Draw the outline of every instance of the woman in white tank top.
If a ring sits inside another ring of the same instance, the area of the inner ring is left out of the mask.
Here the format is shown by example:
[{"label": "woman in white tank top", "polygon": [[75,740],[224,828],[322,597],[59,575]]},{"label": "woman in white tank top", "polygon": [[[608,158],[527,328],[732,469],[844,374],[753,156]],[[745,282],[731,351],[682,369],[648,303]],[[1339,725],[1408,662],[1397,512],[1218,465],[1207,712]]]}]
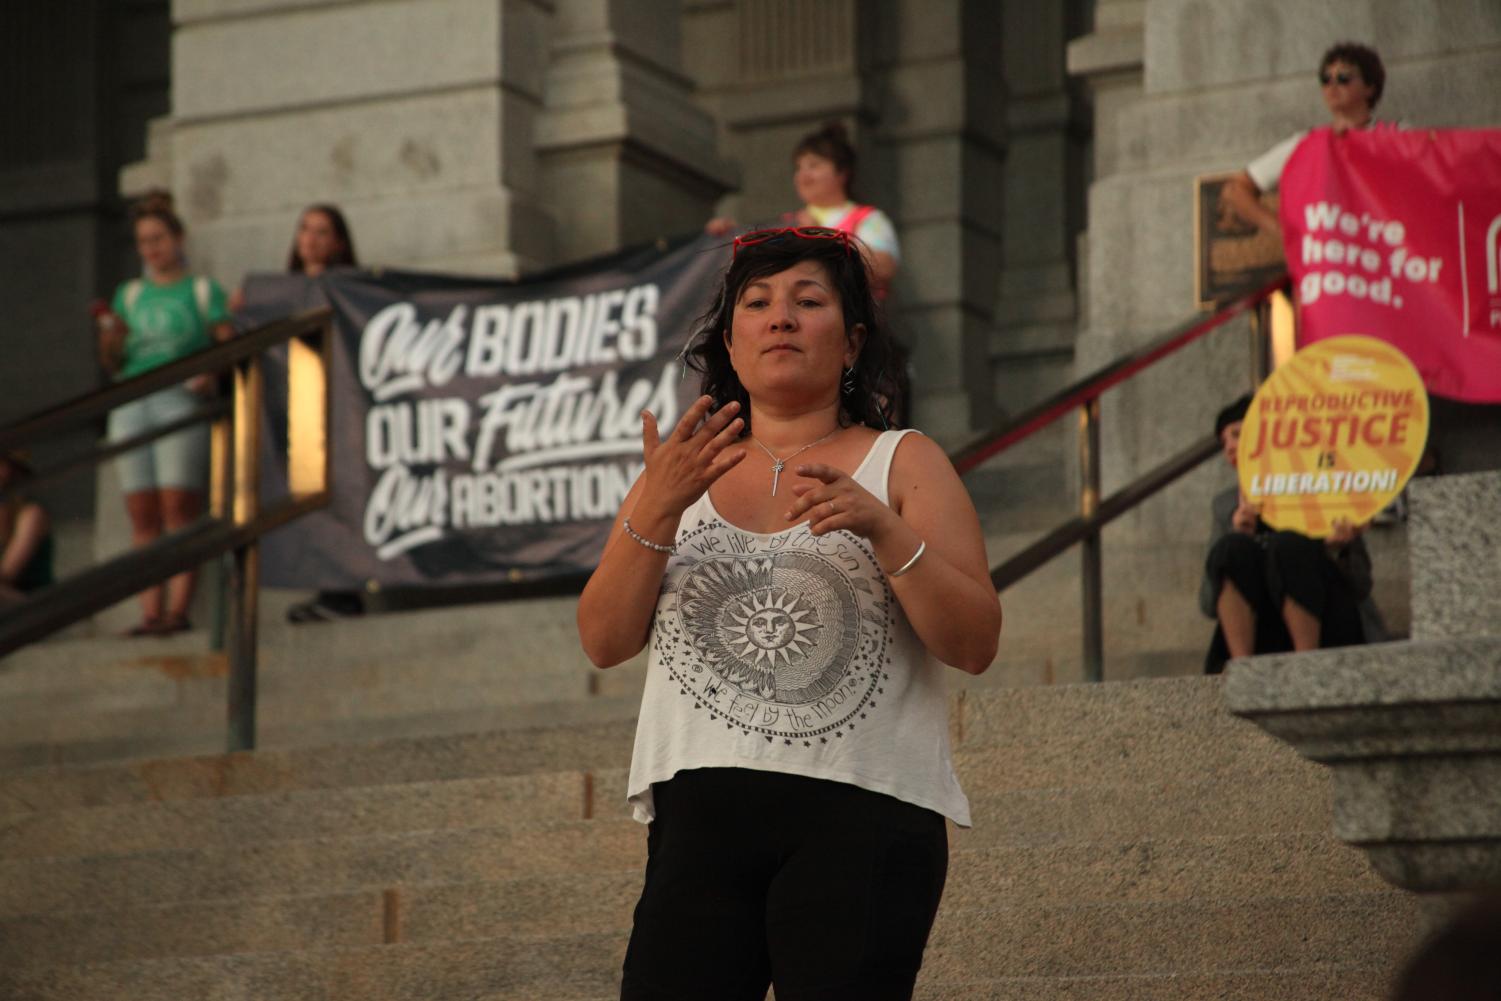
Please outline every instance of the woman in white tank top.
[{"label": "woman in white tank top", "polygon": [[625,965],[623,999],[762,998],[773,981],[779,1001],[909,998],[947,870],[946,818],[967,827],[970,813],[949,756],[944,664],[980,674],[994,658],[1002,619],[974,507],[942,449],[922,435],[886,427],[900,406],[890,345],[860,253],[843,232],[793,227],[741,235],[714,306],[701,321],[690,357],[706,393],[665,436],[649,413],[642,416],[646,469],[626,498],[598,568],[581,596],[577,618],[584,651],[603,668],[651,647],[628,793],[637,818],[650,825],[647,876]]}]

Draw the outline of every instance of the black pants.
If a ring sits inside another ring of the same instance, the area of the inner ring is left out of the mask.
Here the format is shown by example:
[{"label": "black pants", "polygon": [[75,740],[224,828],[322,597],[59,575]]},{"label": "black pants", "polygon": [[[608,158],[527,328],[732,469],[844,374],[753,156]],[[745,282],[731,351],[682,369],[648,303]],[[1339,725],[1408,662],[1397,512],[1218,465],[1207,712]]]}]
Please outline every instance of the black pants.
[{"label": "black pants", "polygon": [[[1320,621],[1320,648],[1356,645],[1365,642],[1358,599],[1341,571],[1325,550],[1322,542],[1297,533],[1284,531],[1253,536],[1233,531],[1220,539],[1211,549],[1205,565],[1217,596],[1228,579],[1249,603],[1255,616],[1254,653],[1290,652],[1294,647],[1283,616],[1283,602],[1289,598]],[[1205,673],[1219,674],[1230,656],[1222,628],[1217,626],[1206,658]]]},{"label": "black pants", "polygon": [[932,811],[844,783],[746,769],[720,768],[685,771],[653,788],[656,816],[649,829],[646,879],[624,965],[621,1001],[761,1001],[773,981],[778,1001],[905,1001],[909,999],[944,886],[948,853],[945,821]]}]

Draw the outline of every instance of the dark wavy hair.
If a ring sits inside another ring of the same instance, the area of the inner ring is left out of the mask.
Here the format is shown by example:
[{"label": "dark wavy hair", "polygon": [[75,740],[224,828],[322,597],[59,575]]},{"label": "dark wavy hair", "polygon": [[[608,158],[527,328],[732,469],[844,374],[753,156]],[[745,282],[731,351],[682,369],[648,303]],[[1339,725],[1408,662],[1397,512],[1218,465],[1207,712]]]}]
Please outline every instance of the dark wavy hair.
[{"label": "dark wavy hair", "polygon": [[873,297],[868,268],[856,244],[837,239],[807,238],[790,232],[740,247],[726,271],[711,307],[698,319],[684,356],[688,365],[701,374],[701,392],[714,398],[716,409],[733,400],[741,403],[741,415],[750,431],[750,399],[733,368],[725,336],[731,335],[734,307],[747,284],[813,260],[825,268],[840,298],[846,332],[858,324],[865,327],[865,338],[852,371],[841,378],[840,424],[863,424],[880,429],[899,427],[899,417],[906,412],[902,378],[905,355],[888,331],[881,308]]},{"label": "dark wavy hair", "polygon": [[1332,62],[1344,62],[1354,66],[1360,71],[1363,82],[1372,88],[1369,106],[1374,109],[1382,96],[1385,80],[1384,66],[1377,52],[1372,48],[1353,42],[1338,42],[1324,53],[1319,65],[1320,77]]},{"label": "dark wavy hair", "polygon": [[[357,267],[358,263],[351,232],[344,216],[338,207],[327,203],[316,203],[306,207],[299,215],[299,228],[303,217],[312,212],[318,212],[327,217],[342,247],[327,264],[327,267]],[[298,250],[296,234],[294,233],[287,266],[288,271],[298,273],[305,272],[305,263],[302,259]]]},{"label": "dark wavy hair", "polygon": [[837,171],[844,173],[846,195],[853,200],[856,169],[856,153],[844,124],[836,120],[827,122],[818,130],[804,136],[794,149],[792,156],[794,162],[803,155],[809,153],[831,161]]}]

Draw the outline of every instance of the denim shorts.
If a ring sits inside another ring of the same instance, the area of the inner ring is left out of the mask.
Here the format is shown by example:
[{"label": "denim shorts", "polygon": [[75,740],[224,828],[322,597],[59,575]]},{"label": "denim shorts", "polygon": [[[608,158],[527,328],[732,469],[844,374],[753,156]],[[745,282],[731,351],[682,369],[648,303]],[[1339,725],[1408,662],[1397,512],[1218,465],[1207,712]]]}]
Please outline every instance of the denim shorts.
[{"label": "denim shorts", "polygon": [[[208,424],[202,423],[161,438],[125,453],[116,459],[116,466],[123,492],[130,493],[159,489],[202,490],[206,487],[209,458],[210,436]],[[179,384],[111,411],[108,423],[108,439],[113,442],[130,438],[183,417],[202,406],[204,399]]]}]

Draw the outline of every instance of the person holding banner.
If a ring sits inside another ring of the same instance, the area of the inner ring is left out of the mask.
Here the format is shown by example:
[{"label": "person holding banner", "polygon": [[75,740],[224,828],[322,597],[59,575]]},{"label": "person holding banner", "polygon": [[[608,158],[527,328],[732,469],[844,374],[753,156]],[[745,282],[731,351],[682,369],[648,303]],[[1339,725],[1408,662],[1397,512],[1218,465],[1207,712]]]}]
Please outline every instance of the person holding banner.
[{"label": "person holding banner", "polygon": [[[305,208],[301,213],[288,255],[287,272],[316,278],[333,268],[355,268],[359,266],[351,230],[341,210],[331,203],[316,203]],[[365,614],[365,602],[360,592],[352,590],[320,590],[313,599],[293,604],[286,611],[287,622],[301,624],[339,620]]]},{"label": "person holding banner", "polygon": [[1002,619],[974,506],[941,448],[916,432],[887,428],[898,405],[891,347],[861,254],[843,230],[796,227],[744,233],[689,352],[705,392],[670,430],[643,413],[644,471],[629,492],[577,610],[581,644],[596,666],[615,666],[649,646],[647,674],[627,793],[637,819],[649,824],[647,873],[624,966],[622,999],[761,999],[772,982],[780,1001],[909,999],[948,867],[945,818],[968,827],[970,811],[951,764],[942,662],[978,675],[994,658]]},{"label": "person holding banner", "polygon": [[[1320,541],[1293,531],[1276,531],[1262,521],[1256,508],[1247,502],[1236,485],[1213,499],[1211,538],[1199,595],[1201,611],[1218,622],[1205,663],[1205,674],[1221,674],[1227,659],[1267,653],[1310,650],[1375,642],[1385,638],[1381,618],[1370,597],[1373,584],[1371,561],[1362,537],[1364,528],[1339,520],[1329,538]],[[1218,413],[1214,429],[1232,470],[1237,466],[1240,434],[1252,397],[1244,396]]]},{"label": "person holding banner", "polygon": [[[183,253],[185,230],[166,192],[151,192],[132,207],[132,227],[145,274],[118,286],[111,308],[97,316],[101,360],[117,379],[128,379],[233,337],[224,290],[211,278],[187,273]],[[127,452],[116,461],[135,546],[145,546],[166,532],[186,527],[201,515],[209,454],[209,430],[201,422]],[[109,418],[110,441],[127,439],[188,416],[216,391],[216,378],[209,373],[114,409]],[[128,633],[133,636],[165,635],[190,629],[188,614],[197,574],[191,570],[172,577],[164,588],[152,588],[139,595],[144,619]]]},{"label": "person holding banner", "polygon": [[[842,123],[832,120],[818,130],[803,137],[793,151],[794,186],[804,205],[800,209],[785,214],[782,221],[790,225],[830,227],[848,233],[857,238],[867,258],[877,299],[883,299],[900,265],[900,248],[894,225],[886,214],[872,205],[855,203],[852,194],[857,163],[855,150]],[[705,229],[713,235],[728,235],[736,226],[734,219],[722,217],[709,221]]]},{"label": "person holding banner", "polygon": [[[1351,42],[1341,42],[1327,50],[1320,62],[1319,79],[1325,104],[1330,113],[1332,129],[1337,133],[1369,127],[1374,121],[1374,110],[1384,91],[1385,71],[1379,55],[1371,48]],[[1260,201],[1261,193],[1278,190],[1283,170],[1295,149],[1308,133],[1303,129],[1281,142],[1254,160],[1225,185],[1224,196],[1236,214],[1248,224],[1280,234],[1281,225],[1277,215]]]}]

